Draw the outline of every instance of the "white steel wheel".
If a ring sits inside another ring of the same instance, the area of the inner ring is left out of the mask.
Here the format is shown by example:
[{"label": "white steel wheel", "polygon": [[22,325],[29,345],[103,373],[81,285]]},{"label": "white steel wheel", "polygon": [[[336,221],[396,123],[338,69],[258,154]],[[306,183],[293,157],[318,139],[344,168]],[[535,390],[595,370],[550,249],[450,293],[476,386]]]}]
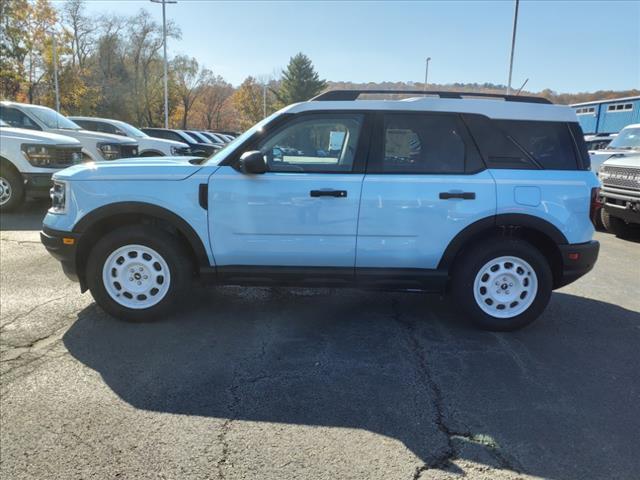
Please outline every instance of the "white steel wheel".
[{"label": "white steel wheel", "polygon": [[5,177],[0,177],[0,206],[7,204],[10,200],[13,192],[12,187],[9,181]]},{"label": "white steel wheel", "polygon": [[538,292],[538,280],[535,270],[523,259],[513,256],[501,256],[490,261],[480,268],[474,280],[473,291],[475,300],[479,308],[485,313],[493,317],[506,319],[515,317],[526,311],[533,303]]},{"label": "white steel wheel", "polygon": [[104,288],[112,300],[127,308],[140,310],[147,309],[156,305],[165,297],[170,288],[171,280],[170,270],[166,261],[158,252],[146,246],[135,244],[123,246],[112,252],[105,261],[102,274]]}]

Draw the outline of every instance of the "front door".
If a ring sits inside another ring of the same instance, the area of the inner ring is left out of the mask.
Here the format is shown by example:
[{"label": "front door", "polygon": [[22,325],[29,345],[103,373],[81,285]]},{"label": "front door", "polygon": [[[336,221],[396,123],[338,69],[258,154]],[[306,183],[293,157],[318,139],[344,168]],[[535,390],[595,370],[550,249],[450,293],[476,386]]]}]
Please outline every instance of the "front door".
[{"label": "front door", "polygon": [[279,128],[268,134],[251,148],[264,153],[268,168],[265,174],[245,174],[230,166],[222,166],[211,176],[209,186],[209,231],[217,267],[241,266],[286,267],[338,267],[352,273],[355,263],[357,225],[366,143],[362,138],[365,115],[357,113],[322,114],[297,114]]}]

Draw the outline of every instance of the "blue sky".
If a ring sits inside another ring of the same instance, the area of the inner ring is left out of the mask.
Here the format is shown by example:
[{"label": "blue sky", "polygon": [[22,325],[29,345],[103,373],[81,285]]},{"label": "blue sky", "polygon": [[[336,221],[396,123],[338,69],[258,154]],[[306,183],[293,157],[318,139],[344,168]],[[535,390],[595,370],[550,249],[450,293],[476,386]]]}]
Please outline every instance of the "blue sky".
[{"label": "blue sky", "polygon": [[[282,69],[292,55],[300,51],[310,56],[322,78],[337,81],[423,81],[425,57],[431,57],[429,80],[434,83],[487,82],[506,84],[514,5],[514,1],[406,2],[312,2],[218,2],[203,0],[181,0],[176,4],[167,6],[168,17],[174,20],[182,30],[182,39],[169,44],[170,54],[187,53],[237,86],[247,76],[269,75]],[[528,78],[527,89],[537,91],[548,88],[561,92],[640,88],[640,1],[574,1],[562,2],[523,0],[520,5],[513,84],[517,88]],[[145,7],[161,22],[161,6],[148,1],[124,0],[88,0],[87,5],[89,13],[109,12],[130,15]]]}]

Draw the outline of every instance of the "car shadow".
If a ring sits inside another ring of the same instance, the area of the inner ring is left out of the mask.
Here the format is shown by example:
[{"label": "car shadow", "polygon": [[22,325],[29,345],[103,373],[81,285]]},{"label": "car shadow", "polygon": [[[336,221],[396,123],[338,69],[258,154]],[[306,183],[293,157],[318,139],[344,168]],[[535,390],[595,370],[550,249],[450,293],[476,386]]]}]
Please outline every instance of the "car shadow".
[{"label": "car shadow", "polygon": [[608,303],[556,292],[546,313],[530,327],[507,335],[478,331],[451,313],[449,306],[436,298],[421,295],[320,290],[222,288],[217,290],[196,289],[181,313],[148,325],[118,322],[93,305],[82,311],[62,339],[71,355],[100,374],[108,386],[128,404],[143,410],[217,418],[362,429],[400,440],[427,465],[463,474],[455,460],[471,460],[546,478],[606,478],[612,473],[598,457],[605,455],[616,457],[621,479],[637,470],[637,423],[640,418],[638,346],[640,314]]},{"label": "car shadow", "polygon": [[41,230],[43,220],[49,207],[49,202],[45,200],[39,200],[27,201],[16,210],[12,212],[4,212],[0,213],[0,231],[26,231]]}]

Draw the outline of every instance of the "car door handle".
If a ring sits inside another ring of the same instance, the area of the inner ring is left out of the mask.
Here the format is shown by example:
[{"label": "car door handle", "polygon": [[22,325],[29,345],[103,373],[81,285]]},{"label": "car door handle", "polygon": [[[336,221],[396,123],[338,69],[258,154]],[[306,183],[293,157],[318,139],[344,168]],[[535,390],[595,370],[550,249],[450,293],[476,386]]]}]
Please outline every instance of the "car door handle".
[{"label": "car door handle", "polygon": [[439,192],[439,199],[455,199],[472,200],[476,198],[476,192]]},{"label": "car door handle", "polygon": [[332,197],[343,198],[347,197],[347,191],[345,190],[321,189],[323,190],[310,190],[310,197],[321,197],[325,196]]}]

